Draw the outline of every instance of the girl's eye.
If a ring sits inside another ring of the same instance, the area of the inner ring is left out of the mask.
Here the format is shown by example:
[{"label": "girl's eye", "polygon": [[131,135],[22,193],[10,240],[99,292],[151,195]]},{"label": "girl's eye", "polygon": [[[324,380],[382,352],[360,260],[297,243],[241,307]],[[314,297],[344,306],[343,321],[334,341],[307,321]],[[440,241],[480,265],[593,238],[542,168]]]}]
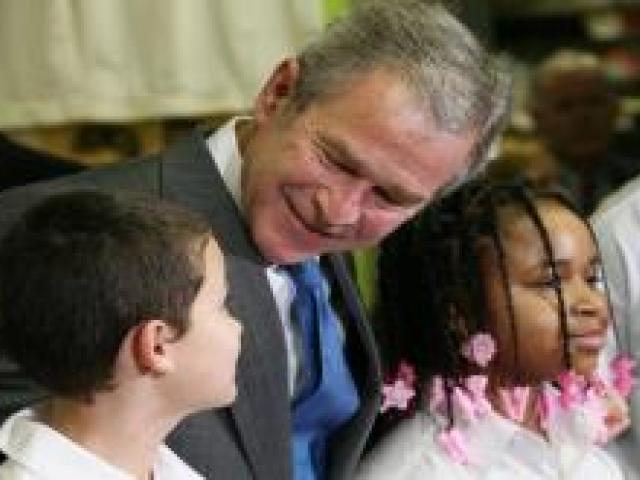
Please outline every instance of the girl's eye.
[{"label": "girl's eye", "polygon": [[561,284],[561,278],[557,276],[551,276],[538,281],[533,283],[534,286],[538,288],[551,289],[556,289],[560,288]]},{"label": "girl's eye", "polygon": [[586,278],[587,283],[595,290],[603,292],[605,289],[605,285],[604,278],[601,272],[596,273]]}]

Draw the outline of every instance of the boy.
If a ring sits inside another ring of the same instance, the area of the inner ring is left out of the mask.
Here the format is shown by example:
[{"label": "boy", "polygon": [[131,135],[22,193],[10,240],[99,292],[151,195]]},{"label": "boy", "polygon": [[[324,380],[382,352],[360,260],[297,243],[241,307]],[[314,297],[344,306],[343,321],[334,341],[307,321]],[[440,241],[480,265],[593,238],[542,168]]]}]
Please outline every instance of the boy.
[{"label": "boy", "polygon": [[197,410],[227,405],[236,397],[235,374],[241,328],[225,307],[226,287],[223,258],[206,222],[181,208],[150,198],[122,196],[95,191],[79,191],[53,196],[34,206],[16,223],[0,243],[0,337],[6,351],[30,377],[53,394],[50,399],[10,417],[0,429],[0,450],[8,457],[0,468],[0,479],[194,479],[201,478],[161,442],[183,417]]}]

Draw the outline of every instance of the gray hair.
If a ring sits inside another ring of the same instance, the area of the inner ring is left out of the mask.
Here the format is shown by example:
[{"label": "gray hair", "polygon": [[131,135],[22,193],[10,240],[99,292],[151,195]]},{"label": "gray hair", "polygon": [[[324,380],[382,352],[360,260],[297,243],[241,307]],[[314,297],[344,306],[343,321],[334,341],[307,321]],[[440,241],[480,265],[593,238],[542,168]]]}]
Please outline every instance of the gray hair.
[{"label": "gray hair", "polygon": [[476,129],[479,133],[479,140],[474,148],[471,170],[463,176],[472,176],[486,165],[489,148],[504,125],[511,101],[510,75],[502,62],[490,56],[470,32],[441,5],[423,0],[372,0],[360,2],[351,14],[330,26],[326,32],[299,53],[300,77],[292,95],[293,106],[300,111],[309,104],[333,93],[357,75],[379,68],[386,69],[401,78],[419,100],[427,105],[430,113],[438,128],[453,133],[461,133]]}]

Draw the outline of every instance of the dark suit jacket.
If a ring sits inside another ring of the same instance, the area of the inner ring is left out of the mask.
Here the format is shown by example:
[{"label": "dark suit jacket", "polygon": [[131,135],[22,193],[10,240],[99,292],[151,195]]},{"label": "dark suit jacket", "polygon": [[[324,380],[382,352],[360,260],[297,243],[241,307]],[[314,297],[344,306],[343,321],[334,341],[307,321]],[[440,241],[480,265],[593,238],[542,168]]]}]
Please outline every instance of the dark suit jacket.
[{"label": "dark suit jacket", "polygon": [[[238,210],[227,190],[207,149],[202,132],[196,131],[162,154],[8,191],[0,197],[0,235],[26,206],[46,194],[84,188],[118,189],[146,191],[180,203],[204,215],[209,221],[228,260],[229,308],[244,325],[242,352],[239,362],[237,400],[231,408],[199,413],[184,420],[168,439],[168,444],[184,459],[207,478],[238,480],[246,479],[285,480],[292,478],[290,459],[290,415],[287,385],[287,363],[281,324],[264,270],[264,262],[252,242]],[[381,377],[379,362],[372,335],[354,288],[340,256],[332,255],[328,259],[328,270],[338,285],[346,312],[347,354],[361,397],[361,408],[353,418],[331,438],[328,479],[347,479],[351,477],[378,409]],[[16,374],[5,367],[6,383],[22,402],[32,394],[16,383]]]},{"label": "dark suit jacket", "polygon": [[13,187],[19,186],[38,181],[78,172],[84,169],[82,165],[65,158],[60,157],[24,146],[14,142],[4,134],[0,133],[0,191]]}]

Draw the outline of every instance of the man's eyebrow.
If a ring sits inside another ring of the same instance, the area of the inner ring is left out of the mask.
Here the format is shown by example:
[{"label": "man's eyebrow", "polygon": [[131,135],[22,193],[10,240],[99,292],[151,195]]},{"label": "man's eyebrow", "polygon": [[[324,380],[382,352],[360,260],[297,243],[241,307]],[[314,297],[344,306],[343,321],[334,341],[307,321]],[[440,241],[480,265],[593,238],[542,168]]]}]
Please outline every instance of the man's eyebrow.
[{"label": "man's eyebrow", "polygon": [[319,144],[332,161],[351,173],[361,173],[364,169],[364,162],[357,158],[343,142],[337,139],[332,139],[321,134],[319,136]]},{"label": "man's eyebrow", "polygon": [[319,134],[320,144],[329,156],[331,160],[349,173],[369,176],[379,187],[385,191],[385,194],[399,204],[404,205],[413,205],[423,203],[426,199],[424,195],[420,193],[410,191],[401,185],[397,184],[388,183],[388,179],[381,179],[373,178],[373,174],[367,166],[366,162],[353,153],[344,142],[339,139],[330,138]]}]

